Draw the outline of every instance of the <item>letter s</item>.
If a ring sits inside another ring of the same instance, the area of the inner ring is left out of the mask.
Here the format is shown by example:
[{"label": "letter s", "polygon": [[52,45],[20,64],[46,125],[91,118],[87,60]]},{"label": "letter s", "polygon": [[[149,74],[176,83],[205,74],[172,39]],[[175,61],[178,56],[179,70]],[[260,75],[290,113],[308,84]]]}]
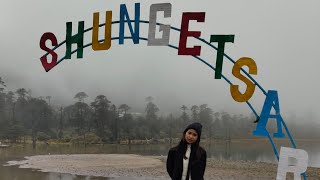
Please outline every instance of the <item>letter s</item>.
[{"label": "letter s", "polygon": [[48,40],[50,40],[52,44],[52,46],[57,46],[58,44],[56,37],[53,33],[49,32],[47,32],[43,34],[40,40],[40,48],[45,51],[52,55],[52,59],[51,63],[48,63],[46,55],[41,57],[40,59],[43,66],[46,71],[47,72],[53,68],[53,67],[57,65],[57,62],[58,56],[54,51],[47,47],[46,46],[45,42]]}]

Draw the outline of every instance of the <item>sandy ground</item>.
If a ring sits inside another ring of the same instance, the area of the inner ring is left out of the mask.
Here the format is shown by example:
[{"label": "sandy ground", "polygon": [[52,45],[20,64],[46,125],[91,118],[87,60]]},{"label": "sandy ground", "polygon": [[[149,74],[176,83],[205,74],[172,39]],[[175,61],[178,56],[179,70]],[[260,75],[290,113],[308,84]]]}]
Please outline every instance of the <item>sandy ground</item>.
[{"label": "sandy ground", "polygon": [[[158,180],[166,179],[170,179],[166,171],[165,166],[166,156],[143,156],[131,154],[78,154],[76,155],[48,155],[25,157],[25,160],[19,161],[9,161],[6,165],[19,165],[20,168],[28,168],[39,169],[39,171],[46,172],[67,173],[71,174],[92,176],[115,177],[128,177],[128,179],[144,179],[149,180],[154,179]],[[268,163],[260,163],[248,161],[221,161],[212,159],[208,159],[205,175],[205,180],[224,180],[228,179],[233,180],[267,180],[276,179],[277,165]],[[308,180],[320,180],[320,169],[314,168],[308,168],[307,172],[308,174]],[[293,179],[290,173],[288,179]]]}]

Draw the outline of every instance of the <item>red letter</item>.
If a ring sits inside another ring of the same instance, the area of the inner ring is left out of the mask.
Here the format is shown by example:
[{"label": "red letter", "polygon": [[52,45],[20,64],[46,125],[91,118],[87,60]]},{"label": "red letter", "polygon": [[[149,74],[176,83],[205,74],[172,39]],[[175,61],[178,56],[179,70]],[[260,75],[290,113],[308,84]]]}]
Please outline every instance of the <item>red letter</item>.
[{"label": "red letter", "polygon": [[46,56],[41,57],[41,62],[43,66],[46,71],[47,72],[53,68],[57,64],[57,60],[58,56],[57,55],[54,51],[47,47],[46,46],[45,42],[48,40],[50,40],[52,42],[52,46],[56,46],[58,45],[56,37],[53,33],[49,32],[47,32],[43,34],[40,40],[40,48],[45,51],[52,55],[52,59],[51,63],[48,63],[47,58]]},{"label": "red letter", "polygon": [[191,55],[198,56],[200,55],[201,47],[202,46],[195,46],[191,48],[187,48],[186,46],[187,42],[187,38],[188,36],[195,37],[200,37],[201,33],[200,31],[188,31],[189,21],[192,20],[197,20],[197,22],[204,22],[205,18],[205,12],[185,12],[182,17],[181,28],[180,39],[179,44],[178,55]]}]

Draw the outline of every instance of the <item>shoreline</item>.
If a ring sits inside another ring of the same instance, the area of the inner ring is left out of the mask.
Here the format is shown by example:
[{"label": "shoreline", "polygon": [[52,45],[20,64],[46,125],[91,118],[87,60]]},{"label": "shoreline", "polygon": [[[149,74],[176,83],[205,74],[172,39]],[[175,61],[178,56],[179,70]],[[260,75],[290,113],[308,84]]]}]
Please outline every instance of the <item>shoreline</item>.
[{"label": "shoreline", "polygon": [[[166,171],[166,156],[144,156],[132,154],[74,154],[70,155],[49,155],[27,156],[24,160],[14,161],[9,161],[3,166],[17,166],[20,168],[34,169],[43,172],[50,172],[72,174],[86,176],[96,176],[116,178],[121,177],[144,179],[155,179],[159,180],[166,179],[170,179]],[[205,174],[205,180],[220,180],[229,179],[246,180],[251,179],[266,180],[275,179],[277,172],[277,164],[260,162],[246,161],[216,160],[208,157],[207,162],[207,166]],[[320,168],[308,167],[307,172],[308,176],[308,180],[316,179],[320,179]],[[292,178],[292,173],[287,173],[290,178]]]},{"label": "shoreline", "polygon": [[[214,139],[216,138],[208,139],[204,139],[200,141],[205,144],[209,144],[210,142],[214,142],[216,143],[228,141],[235,143],[242,142],[255,142],[259,141],[264,142],[268,142],[270,141],[266,138],[260,137],[256,137],[252,138],[232,138],[227,140],[225,139]],[[50,139],[46,141],[37,141],[36,145],[44,145],[47,143],[50,145],[80,145],[85,143],[82,142],[73,142],[75,143],[69,142],[63,142],[52,139]],[[132,139],[131,141],[131,145],[136,145],[157,144],[169,144],[169,142],[165,141],[166,137],[165,139],[161,139],[160,138],[158,142],[148,142],[148,140],[147,140],[139,139]],[[117,143],[92,143],[88,142],[85,144],[89,145],[129,145],[128,140],[121,140],[119,144]],[[297,142],[313,142],[317,143],[320,142],[320,138],[295,138],[296,143]],[[4,141],[9,145],[15,146],[24,145],[32,145],[32,141],[28,140],[25,142],[20,142],[12,143]],[[286,142],[291,143],[289,139],[274,139],[274,142]],[[173,138],[173,143],[176,143],[180,141],[180,138]],[[150,141],[153,139],[149,140]]]}]

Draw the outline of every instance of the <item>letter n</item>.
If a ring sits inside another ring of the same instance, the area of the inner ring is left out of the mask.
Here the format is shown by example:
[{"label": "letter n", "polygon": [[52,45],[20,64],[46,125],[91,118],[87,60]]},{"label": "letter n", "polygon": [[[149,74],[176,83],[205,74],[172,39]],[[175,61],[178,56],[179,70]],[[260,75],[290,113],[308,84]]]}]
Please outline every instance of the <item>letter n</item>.
[{"label": "letter n", "polygon": [[[276,138],[282,138],[285,136],[282,131],[282,118],[280,114],[279,102],[278,97],[277,91],[271,90],[269,90],[266,97],[262,111],[260,115],[260,119],[259,120],[255,131],[253,131],[253,135],[258,136],[268,136],[268,131],[266,130],[266,126],[269,118],[273,118],[276,119],[277,125],[277,132],[272,135]],[[274,115],[270,114],[273,106],[275,106],[274,107],[276,114]]]},{"label": "letter n", "polygon": [[130,32],[132,36],[132,41],[133,39],[134,44],[139,44],[139,40],[140,16],[140,3],[135,3],[135,9],[134,32],[133,30],[130,18],[125,4],[121,4],[120,7],[120,11],[119,36],[119,44],[123,44],[124,42],[124,26],[125,20],[126,18],[129,28]]}]

